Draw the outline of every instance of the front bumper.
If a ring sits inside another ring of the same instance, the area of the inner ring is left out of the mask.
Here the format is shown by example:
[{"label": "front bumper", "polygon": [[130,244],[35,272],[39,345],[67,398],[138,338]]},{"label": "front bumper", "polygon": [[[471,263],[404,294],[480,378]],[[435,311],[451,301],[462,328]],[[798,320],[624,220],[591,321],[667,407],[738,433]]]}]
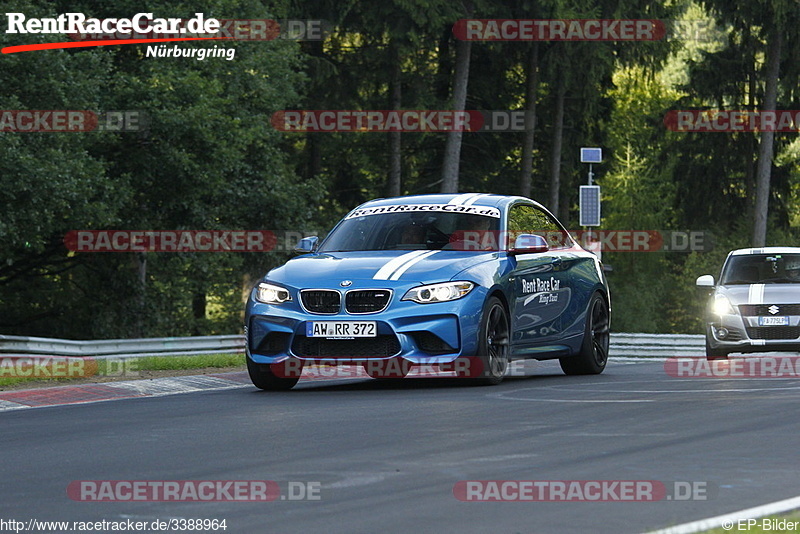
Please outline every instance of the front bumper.
[{"label": "front bumper", "polygon": [[[477,352],[478,332],[481,316],[487,293],[485,288],[477,285],[469,294],[455,301],[425,304],[400,300],[406,291],[395,291],[386,309],[381,312],[355,315],[344,313],[319,315],[307,312],[299,306],[269,305],[250,299],[247,304],[246,323],[247,356],[256,363],[271,364],[294,358],[307,362],[323,361],[341,363],[356,363],[373,360],[385,360],[401,358],[413,364],[436,364],[452,362],[462,356],[471,356]],[[378,335],[374,338],[332,339],[306,337],[306,321],[352,321],[376,321]]]},{"label": "front bumper", "polygon": [[723,349],[728,352],[737,352],[744,353],[778,351],[800,351],[800,316],[789,316],[789,324],[785,326],[758,326],[759,316],[743,316],[737,313],[712,317],[708,324],[706,335],[709,346],[713,349]]}]

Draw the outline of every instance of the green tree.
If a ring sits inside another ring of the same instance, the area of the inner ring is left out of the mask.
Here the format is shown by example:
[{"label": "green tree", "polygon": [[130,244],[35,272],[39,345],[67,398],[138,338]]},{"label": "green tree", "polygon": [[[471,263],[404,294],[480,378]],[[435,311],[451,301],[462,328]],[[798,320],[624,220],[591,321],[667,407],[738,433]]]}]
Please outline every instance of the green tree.
[{"label": "green tree", "polygon": [[[15,84],[2,84],[10,99],[4,107],[72,109],[143,109],[149,117],[149,130],[142,134],[17,134],[3,146],[2,167],[19,170],[2,176],[11,183],[4,190],[18,198],[27,193],[25,208],[8,225],[29,243],[16,246],[19,256],[5,265],[17,265],[2,300],[12,299],[37,322],[9,322],[12,332],[83,337],[114,337],[229,332],[240,325],[242,281],[263,273],[285,254],[172,254],[166,253],[70,254],[59,244],[67,230],[109,228],[156,230],[197,229],[297,229],[314,217],[321,187],[313,181],[297,181],[281,145],[284,138],[269,125],[272,113],[298,102],[304,84],[298,43],[281,40],[266,42],[239,42],[222,45],[236,49],[236,59],[146,58],[143,45],[19,54],[3,73],[16,73]],[[126,16],[144,10],[163,16],[188,17],[199,11],[227,18],[270,18],[264,6],[231,0],[202,5],[126,2],[85,11],[99,17]],[[41,214],[37,230],[25,227],[23,217],[34,201]],[[49,267],[27,268],[44,252],[49,252]],[[20,10],[35,16],[36,10],[21,5]],[[188,44],[180,46],[213,47],[217,44]],[[38,10],[52,17],[59,11]],[[58,290],[43,294],[47,287]]]}]

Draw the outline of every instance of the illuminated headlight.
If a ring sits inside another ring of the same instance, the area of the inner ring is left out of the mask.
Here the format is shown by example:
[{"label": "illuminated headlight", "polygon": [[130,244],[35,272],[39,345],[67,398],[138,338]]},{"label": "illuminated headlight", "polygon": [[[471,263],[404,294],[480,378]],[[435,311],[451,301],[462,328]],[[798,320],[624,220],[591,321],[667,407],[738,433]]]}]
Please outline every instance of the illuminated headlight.
[{"label": "illuminated headlight", "polygon": [[256,295],[256,300],[268,304],[280,304],[287,301],[291,301],[291,295],[287,289],[277,286],[265,283],[260,283],[257,288]]},{"label": "illuminated headlight", "polygon": [[401,300],[410,300],[419,303],[430,303],[450,301],[460,299],[469,293],[475,285],[471,282],[463,281],[420,286],[409,290]]},{"label": "illuminated headlight", "polygon": [[719,315],[725,315],[734,314],[735,312],[728,298],[724,296],[718,295],[715,299],[713,306],[713,310],[714,314]]}]

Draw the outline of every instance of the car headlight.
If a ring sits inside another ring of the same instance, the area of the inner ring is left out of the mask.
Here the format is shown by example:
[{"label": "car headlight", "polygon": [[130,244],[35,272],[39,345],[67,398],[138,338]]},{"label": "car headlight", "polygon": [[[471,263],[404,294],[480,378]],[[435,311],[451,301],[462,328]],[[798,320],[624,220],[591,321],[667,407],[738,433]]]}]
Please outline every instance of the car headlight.
[{"label": "car headlight", "polygon": [[476,285],[471,282],[463,281],[427,285],[416,287],[409,290],[401,300],[409,300],[423,304],[427,303],[444,302],[460,299],[469,293]]},{"label": "car headlight", "polygon": [[714,314],[719,315],[725,315],[734,314],[735,312],[728,298],[719,294],[715,299],[713,306],[713,310]]},{"label": "car headlight", "polygon": [[258,284],[256,294],[256,300],[263,303],[270,304],[280,304],[284,302],[292,300],[289,291],[285,288],[262,282]]}]

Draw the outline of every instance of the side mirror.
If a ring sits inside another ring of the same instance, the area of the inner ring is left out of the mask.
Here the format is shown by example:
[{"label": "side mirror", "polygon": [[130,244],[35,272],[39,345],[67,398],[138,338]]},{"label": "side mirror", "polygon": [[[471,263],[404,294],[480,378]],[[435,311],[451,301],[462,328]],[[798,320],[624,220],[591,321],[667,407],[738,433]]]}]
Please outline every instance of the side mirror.
[{"label": "side mirror", "polygon": [[535,234],[520,234],[516,239],[513,247],[508,252],[513,255],[522,254],[547,252],[549,249],[547,242],[543,237]]},{"label": "side mirror", "polygon": [[711,275],[702,275],[696,279],[696,286],[700,288],[713,288],[715,284],[714,277]]},{"label": "side mirror", "polygon": [[298,253],[310,253],[315,251],[317,247],[319,239],[318,236],[309,236],[301,239],[296,246],[294,250]]}]

